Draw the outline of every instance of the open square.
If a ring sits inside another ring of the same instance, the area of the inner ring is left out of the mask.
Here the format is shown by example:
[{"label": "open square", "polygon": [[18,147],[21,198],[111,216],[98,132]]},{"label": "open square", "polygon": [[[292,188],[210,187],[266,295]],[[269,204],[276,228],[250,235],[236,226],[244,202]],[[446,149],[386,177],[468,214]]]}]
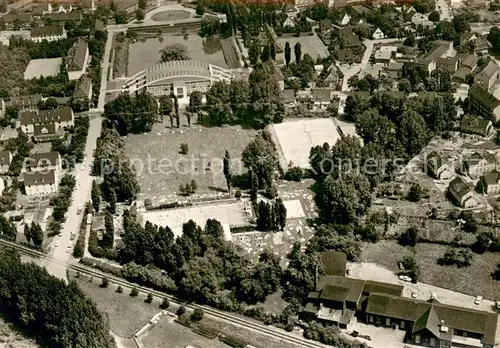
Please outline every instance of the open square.
[{"label": "open square", "polygon": [[294,200],[287,200],[283,201],[283,205],[284,203],[286,210],[287,208],[287,218],[290,219],[301,218],[305,217],[305,214],[302,205],[301,201],[298,199]]},{"label": "open square", "polygon": [[165,210],[147,211],[142,214],[143,223],[148,221],[159,226],[169,226],[176,237],[182,236],[182,225],[192,219],[197,224],[204,227],[207,219],[216,219],[223,225],[226,240],[231,240],[230,226],[235,225],[239,226],[249,224],[245,210],[245,203],[233,203],[231,204],[222,204],[198,205],[187,208],[182,208]]},{"label": "open square", "polygon": [[30,61],[24,73],[24,79],[29,80],[34,78],[47,77],[51,77],[59,75],[62,62],[62,58],[53,58],[49,59],[35,59]]},{"label": "open square", "polygon": [[300,42],[302,54],[309,54],[314,61],[318,57],[325,58],[329,56],[328,47],[324,45],[320,38],[319,38],[315,32],[314,35],[302,35],[299,37],[295,37],[291,36],[286,38],[280,37],[278,41],[284,48],[287,41],[292,49],[291,60],[293,63],[295,60],[295,56],[293,53],[293,49],[296,44]]},{"label": "open square", "polygon": [[278,147],[280,158],[280,162],[283,168],[287,168],[290,162],[297,166],[304,168],[309,168],[309,159],[310,149],[315,146],[324,144],[325,142],[333,146],[340,137],[336,126],[331,118],[323,118],[321,119],[301,120],[281,123],[272,125],[273,134],[275,138],[274,140]]}]

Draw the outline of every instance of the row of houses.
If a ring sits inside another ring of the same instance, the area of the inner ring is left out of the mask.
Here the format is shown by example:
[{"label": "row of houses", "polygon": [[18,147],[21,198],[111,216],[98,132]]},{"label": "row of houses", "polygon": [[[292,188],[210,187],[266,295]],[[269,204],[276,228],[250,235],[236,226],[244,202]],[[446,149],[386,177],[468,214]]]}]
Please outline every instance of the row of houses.
[{"label": "row of houses", "polygon": [[345,254],[334,251],[329,251],[321,254],[321,259],[325,269],[325,275],[316,280],[316,290],[309,293],[306,305],[302,307],[299,315],[301,319],[308,321],[313,320],[329,325],[336,325],[342,328],[348,328],[357,321],[391,330],[400,330],[405,332],[404,342],[409,344],[430,347],[438,347],[491,348],[495,345],[496,331],[498,316],[493,313],[484,312],[445,304],[434,298],[427,301],[403,297],[403,286],[396,284],[350,278],[345,276],[346,264]]}]

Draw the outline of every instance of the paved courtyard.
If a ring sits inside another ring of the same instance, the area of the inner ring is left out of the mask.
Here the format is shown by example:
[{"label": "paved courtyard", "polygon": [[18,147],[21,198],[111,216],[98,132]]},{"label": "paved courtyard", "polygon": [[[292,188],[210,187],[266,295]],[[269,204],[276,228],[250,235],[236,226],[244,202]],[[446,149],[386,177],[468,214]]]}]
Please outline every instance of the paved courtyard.
[{"label": "paved courtyard", "polygon": [[62,62],[62,58],[52,58],[48,59],[35,59],[30,61],[24,73],[24,79],[29,80],[33,78],[47,77],[51,77],[59,75]]}]

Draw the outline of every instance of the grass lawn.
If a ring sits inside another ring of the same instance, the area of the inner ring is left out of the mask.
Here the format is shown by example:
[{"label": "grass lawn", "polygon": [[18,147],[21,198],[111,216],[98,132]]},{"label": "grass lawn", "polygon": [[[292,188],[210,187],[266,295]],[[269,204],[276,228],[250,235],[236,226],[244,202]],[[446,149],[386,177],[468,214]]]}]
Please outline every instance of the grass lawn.
[{"label": "grass lawn", "polygon": [[[474,296],[481,295],[485,298],[493,300],[498,299],[500,285],[498,281],[493,280],[491,276],[500,260],[500,253],[486,253],[482,255],[474,254],[472,265],[466,268],[458,268],[454,266],[441,266],[437,264],[437,259],[443,255],[447,249],[447,246],[425,243],[419,243],[415,248],[416,253],[415,257],[420,267],[420,277],[419,281],[425,283],[466,294]],[[378,264],[394,272],[398,272],[397,262],[402,260],[404,256],[411,253],[411,249],[400,246],[396,241],[382,241],[375,244],[368,243],[364,244],[360,261]]]},{"label": "grass lawn", "polygon": [[[232,157],[233,176],[245,172],[241,163],[241,153],[258,132],[254,130],[247,130],[237,126],[207,128],[198,126],[188,127],[186,118],[181,116],[181,128],[170,129],[170,122],[166,119],[161,123],[156,124],[152,132],[145,134],[127,136],[125,143],[125,150],[138,172],[138,179],[141,186],[140,198],[144,199],[161,200],[168,196],[172,199],[178,191],[180,184],[184,185],[194,179],[198,185],[197,194],[216,193],[226,189],[226,183],[222,168],[224,154],[227,149]],[[187,155],[179,154],[181,143],[187,143],[189,151]]]},{"label": "grass lawn", "polygon": [[2,318],[0,316],[0,347],[5,348],[34,348],[39,347],[34,340],[26,338],[21,334],[16,331],[16,329]]},{"label": "grass lawn", "polygon": [[96,303],[99,309],[106,313],[109,317],[111,331],[115,334],[121,337],[130,337],[134,334],[142,327],[156,314],[160,311],[159,307],[160,301],[156,300],[149,304],[145,303],[146,294],[140,293],[138,297],[131,297],[128,290],[124,289],[123,293],[116,293],[116,285],[110,283],[109,288],[100,288],[101,279],[95,279],[91,282],[88,277],[81,276],[75,279],[81,290]]}]

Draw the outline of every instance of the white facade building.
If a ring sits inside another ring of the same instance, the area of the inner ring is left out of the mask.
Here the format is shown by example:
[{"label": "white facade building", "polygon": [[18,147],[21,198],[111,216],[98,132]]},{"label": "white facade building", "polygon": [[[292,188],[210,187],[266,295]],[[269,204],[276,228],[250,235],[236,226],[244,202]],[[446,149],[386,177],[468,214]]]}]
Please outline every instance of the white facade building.
[{"label": "white facade building", "polygon": [[29,134],[33,134],[35,130],[35,126],[42,125],[55,124],[55,131],[61,130],[65,128],[72,127],[74,124],[74,113],[70,107],[65,107],[52,110],[30,111],[20,113],[20,117],[21,129],[24,133]]},{"label": "white facade building", "polygon": [[30,36],[31,41],[39,43],[45,40],[50,42],[55,41],[61,40],[67,38],[67,34],[65,29],[61,26],[57,25],[48,26],[33,28],[31,29]]},{"label": "white facade building", "polygon": [[55,170],[50,170],[47,172],[43,172],[37,171],[24,173],[24,183],[26,195],[31,196],[45,196],[56,193],[58,189],[58,176]]}]

